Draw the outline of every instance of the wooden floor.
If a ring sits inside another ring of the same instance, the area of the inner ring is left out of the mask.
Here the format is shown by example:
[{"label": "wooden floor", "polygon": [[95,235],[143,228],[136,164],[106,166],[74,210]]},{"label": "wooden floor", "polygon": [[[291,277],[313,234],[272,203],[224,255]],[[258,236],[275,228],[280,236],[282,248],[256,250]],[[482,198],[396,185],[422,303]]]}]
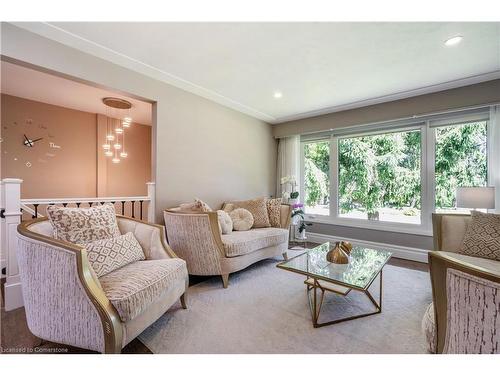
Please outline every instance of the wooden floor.
[{"label": "wooden floor", "polygon": [[[0,353],[52,353],[57,354],[70,353],[74,354],[79,353],[83,354],[88,353],[96,353],[91,351],[60,344],[49,342],[42,342],[29,331],[25,316],[24,308],[20,308],[12,311],[6,312],[3,307],[3,283],[5,279],[2,279],[0,303],[1,303],[0,319],[1,343],[0,347],[1,349]],[[396,258],[392,258],[389,262],[389,264],[414,270],[428,272],[428,265],[423,263],[415,262]],[[135,339],[123,349],[121,353],[132,354],[153,354],[139,339]],[[190,285],[193,285],[213,277],[220,277],[218,276],[190,276]]]}]

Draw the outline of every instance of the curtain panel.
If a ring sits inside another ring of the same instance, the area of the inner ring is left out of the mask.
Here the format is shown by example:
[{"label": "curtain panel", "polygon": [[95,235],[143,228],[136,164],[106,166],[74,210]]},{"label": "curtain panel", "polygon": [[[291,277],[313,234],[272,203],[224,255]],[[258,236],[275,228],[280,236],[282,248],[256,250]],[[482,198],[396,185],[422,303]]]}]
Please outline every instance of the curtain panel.
[{"label": "curtain panel", "polygon": [[280,138],[278,145],[277,172],[276,177],[277,175],[276,196],[278,197],[282,197],[284,192],[292,192],[292,186],[290,183],[282,184],[282,178],[291,177],[296,181],[295,191],[300,191],[299,183],[300,179],[300,136],[292,136],[290,137]]}]

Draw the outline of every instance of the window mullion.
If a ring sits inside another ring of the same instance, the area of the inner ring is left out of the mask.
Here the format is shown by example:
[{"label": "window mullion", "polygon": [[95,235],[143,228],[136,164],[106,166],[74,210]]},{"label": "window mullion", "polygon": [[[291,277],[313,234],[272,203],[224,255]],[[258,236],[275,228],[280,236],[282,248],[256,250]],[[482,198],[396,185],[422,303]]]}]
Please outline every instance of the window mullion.
[{"label": "window mullion", "polygon": [[336,219],[338,216],[338,207],[339,203],[338,196],[338,183],[339,179],[338,175],[339,171],[338,164],[338,137],[332,137],[330,143],[330,163],[329,174],[330,184],[329,188],[330,198],[330,217]]}]

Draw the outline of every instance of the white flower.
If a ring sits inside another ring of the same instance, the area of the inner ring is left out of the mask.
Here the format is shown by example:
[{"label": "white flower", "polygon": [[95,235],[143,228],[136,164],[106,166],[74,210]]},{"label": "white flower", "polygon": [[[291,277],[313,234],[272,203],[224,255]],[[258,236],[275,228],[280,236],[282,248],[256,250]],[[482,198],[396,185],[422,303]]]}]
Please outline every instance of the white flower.
[{"label": "white flower", "polygon": [[281,184],[285,184],[289,182],[290,178],[290,176],[284,176],[286,177],[282,177],[281,180]]},{"label": "white flower", "polygon": [[282,195],[284,199],[289,199],[290,197],[290,192],[285,191]]}]

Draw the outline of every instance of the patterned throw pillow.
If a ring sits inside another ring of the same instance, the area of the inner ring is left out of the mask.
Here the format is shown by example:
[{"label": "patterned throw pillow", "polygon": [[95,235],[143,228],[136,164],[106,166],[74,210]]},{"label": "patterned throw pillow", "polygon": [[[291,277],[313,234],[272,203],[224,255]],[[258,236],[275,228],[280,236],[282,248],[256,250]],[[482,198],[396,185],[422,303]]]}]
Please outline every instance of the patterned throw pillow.
[{"label": "patterned throw pillow", "polygon": [[180,204],[179,209],[180,207],[180,211],[187,212],[211,212],[212,210],[205,202],[195,197],[195,201],[190,203],[184,203]]},{"label": "patterned throw pillow", "polygon": [[127,233],[113,238],[94,241],[86,245],[87,255],[89,262],[99,278],[111,272],[128,264],[145,259],[144,253],[140,245],[132,232]]},{"label": "patterned throw pillow", "polygon": [[271,226],[269,219],[266,202],[266,198],[263,197],[250,200],[242,201],[236,201],[230,202],[236,208],[243,208],[247,210],[252,214],[254,222],[253,224],[253,228],[262,228]]},{"label": "patterned throw pillow", "polygon": [[472,219],[466,231],[462,245],[459,251],[459,253],[466,255],[484,258],[492,259],[500,261],[500,215],[482,213],[477,211],[472,211]]},{"label": "patterned throw pillow", "polygon": [[277,227],[277,228],[281,227],[281,210],[282,198],[272,198],[274,199],[269,199],[266,201],[268,214],[269,218],[270,224],[273,227]]},{"label": "patterned throw pillow", "polygon": [[60,240],[83,245],[93,241],[112,238],[121,235],[117,223],[115,210],[113,204],[106,204],[88,208],[67,208],[55,206],[51,206],[47,207],[47,215],[51,223],[54,230],[54,237]]}]

